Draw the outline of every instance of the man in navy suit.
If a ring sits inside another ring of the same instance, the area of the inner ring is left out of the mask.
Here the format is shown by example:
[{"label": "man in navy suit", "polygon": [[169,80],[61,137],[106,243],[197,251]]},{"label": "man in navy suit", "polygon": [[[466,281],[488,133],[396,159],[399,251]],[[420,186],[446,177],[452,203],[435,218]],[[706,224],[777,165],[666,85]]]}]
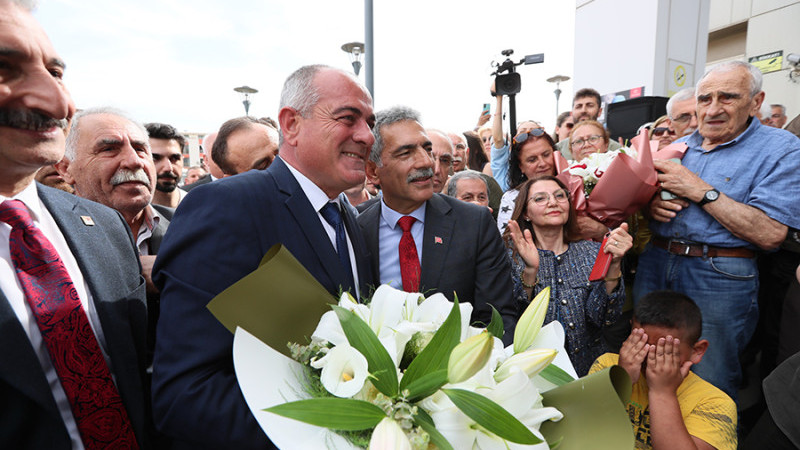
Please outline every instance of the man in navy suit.
[{"label": "man in navy suit", "polygon": [[506,334],[504,340],[510,343],[516,319],[516,311],[512,297],[511,269],[503,244],[488,208],[471,204],[433,192],[434,164],[431,140],[419,121],[419,113],[406,107],[395,107],[378,113],[374,129],[375,141],[366,169],[369,179],[382,187],[382,200],[374,204],[360,214],[358,220],[373,258],[373,266],[379,268],[380,283],[389,283],[396,287],[407,286],[406,274],[401,267],[403,248],[403,221],[409,217],[413,218],[409,229],[418,261],[419,280],[413,280],[414,288],[427,295],[439,291],[451,300],[457,295],[459,301],[471,303],[474,307],[472,319],[488,324],[491,319],[491,303],[503,317]]},{"label": "man in navy suit", "polygon": [[[46,35],[23,2],[0,0],[0,173],[0,260],[0,442],[0,449],[56,449],[89,448],[88,442],[98,443],[86,428],[107,428],[109,439],[116,439],[122,426],[96,417],[115,418],[126,412],[134,437],[126,433],[127,445],[149,448],[149,396],[145,380],[145,341],[146,321],[145,288],[130,231],[118,213],[102,205],[33,182],[38,169],[58,162],[64,154],[65,128],[76,110],[62,81],[64,66]],[[105,386],[115,393],[110,396],[97,395],[96,385],[63,382],[72,375],[66,368],[75,368],[61,356],[66,347],[77,351],[78,347],[90,348],[82,360],[90,370],[78,371],[84,383],[100,372]],[[103,400],[90,401],[96,409],[87,422],[83,406],[89,397]],[[26,276],[26,262],[41,263],[36,271]],[[59,277],[58,289],[52,287],[52,273]],[[43,296],[31,286],[47,286]],[[52,249],[58,258],[41,258]],[[37,251],[32,242],[40,242],[44,251]],[[28,244],[20,244],[20,232]],[[74,330],[91,330],[85,334]],[[121,398],[123,409],[116,401]]]},{"label": "man in navy suit", "polygon": [[[375,281],[367,251],[350,208],[341,208],[341,192],[364,181],[366,159],[374,140],[370,129],[374,122],[371,95],[351,74],[325,66],[305,66],[289,76],[283,88],[279,118],[281,133],[279,156],[267,170],[253,170],[197,187],[183,202],[173,218],[156,261],[155,282],[161,289],[161,317],[158,325],[153,382],[154,415],[159,429],[174,439],[177,448],[268,448],[272,445],[249,411],[235,378],[232,357],[233,336],[205,307],[215,296],[257,268],[264,254],[276,243],[282,243],[327,290],[335,295],[342,289],[364,294]],[[331,203],[345,219],[347,266],[340,259],[335,230],[319,212]],[[292,299],[273,298],[265,291],[264,302],[284,302]]]}]

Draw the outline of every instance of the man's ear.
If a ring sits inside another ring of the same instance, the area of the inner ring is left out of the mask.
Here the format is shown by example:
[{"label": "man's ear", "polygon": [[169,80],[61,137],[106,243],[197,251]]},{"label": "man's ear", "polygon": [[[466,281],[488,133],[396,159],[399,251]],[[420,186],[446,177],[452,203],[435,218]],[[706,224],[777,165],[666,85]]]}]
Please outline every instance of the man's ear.
[{"label": "man's ear", "polygon": [[760,110],[762,105],[765,98],[765,92],[761,91],[753,97],[753,102],[752,108],[750,112],[750,116],[755,116],[758,111]]},{"label": "man's ear", "polygon": [[280,110],[278,117],[281,131],[284,141],[293,147],[297,147],[297,137],[299,133],[300,124],[303,118],[299,112],[293,108],[285,107]]},{"label": "man's ear", "polygon": [[705,339],[701,339],[692,346],[692,351],[689,360],[694,364],[698,364],[702,359],[709,346],[709,342]]},{"label": "man's ear", "polygon": [[75,180],[69,172],[69,168],[70,162],[65,156],[59,162],[55,164],[55,167],[61,176],[67,184],[74,186]]},{"label": "man's ear", "polygon": [[376,185],[380,185],[380,178],[378,174],[378,167],[376,163],[370,160],[367,160],[365,166],[365,171],[367,179],[372,183]]}]

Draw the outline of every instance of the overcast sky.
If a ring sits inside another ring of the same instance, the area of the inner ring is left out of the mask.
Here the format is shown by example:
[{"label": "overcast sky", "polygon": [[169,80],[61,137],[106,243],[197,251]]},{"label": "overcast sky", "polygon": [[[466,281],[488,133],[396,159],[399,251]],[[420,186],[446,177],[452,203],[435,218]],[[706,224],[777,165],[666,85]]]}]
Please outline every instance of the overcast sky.
[{"label": "overcast sky", "polygon": [[[260,91],[252,98],[251,115],[277,117],[280,90],[287,75],[304,64],[321,63],[352,71],[348,55],[339,48],[346,42],[364,41],[364,4],[363,0],[308,1],[244,0],[136,0],[41,0],[36,14],[67,66],[66,82],[79,108],[110,105],[124,109],[143,122],[167,122],[186,132],[212,132],[228,119],[245,113],[235,86],[248,85]],[[488,95],[492,60],[503,61],[499,51],[513,47],[515,61],[528,54],[545,53],[544,64],[520,66],[522,93],[517,96],[517,118],[539,120],[551,131],[555,123],[555,85],[544,81],[555,74],[572,76],[575,2],[562,0],[429,1],[407,0],[402,2],[374,1],[375,73],[375,110],[403,103],[421,111],[424,126],[459,131],[472,128],[485,102],[495,103]],[[569,109],[573,90],[571,82],[562,83],[560,110]]]}]

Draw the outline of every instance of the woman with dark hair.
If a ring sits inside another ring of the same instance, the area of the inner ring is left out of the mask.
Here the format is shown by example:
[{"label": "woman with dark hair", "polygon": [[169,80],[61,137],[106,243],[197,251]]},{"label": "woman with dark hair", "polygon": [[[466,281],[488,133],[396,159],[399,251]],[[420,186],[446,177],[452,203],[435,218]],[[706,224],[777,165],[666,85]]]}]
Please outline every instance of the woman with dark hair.
[{"label": "woman with dark hair", "polygon": [[557,320],[563,325],[566,334],[565,348],[579,376],[585,375],[596,358],[609,350],[602,335],[603,328],[613,324],[619,316],[625,299],[625,292],[621,276],[621,259],[632,246],[632,239],[625,224],[610,232],[603,252],[612,255],[610,267],[604,280],[589,282],[589,276],[601,244],[585,240],[575,240],[576,215],[565,185],[552,175],[529,179],[521,187],[504,239],[512,260],[512,278],[519,311],[524,311],[531,299],[548,285],[551,291],[545,323]]},{"label": "woman with dark hair", "polygon": [[528,179],[544,175],[555,175],[555,169],[554,152],[557,151],[553,139],[540,127],[520,133],[513,139],[508,162],[508,185],[510,189],[504,193],[500,203],[500,210],[498,214],[498,227],[502,235],[505,230],[514,208],[515,201],[519,192],[518,187]]},{"label": "woman with dark hair", "polygon": [[571,115],[571,111],[566,111],[558,115],[555,129],[552,135],[556,143],[569,138],[569,136],[574,125],[574,121]]},{"label": "woman with dark hair", "polygon": [[467,140],[469,152],[467,165],[469,169],[482,172],[485,166],[490,161],[485,153],[480,137],[473,131],[466,131],[463,133]]}]

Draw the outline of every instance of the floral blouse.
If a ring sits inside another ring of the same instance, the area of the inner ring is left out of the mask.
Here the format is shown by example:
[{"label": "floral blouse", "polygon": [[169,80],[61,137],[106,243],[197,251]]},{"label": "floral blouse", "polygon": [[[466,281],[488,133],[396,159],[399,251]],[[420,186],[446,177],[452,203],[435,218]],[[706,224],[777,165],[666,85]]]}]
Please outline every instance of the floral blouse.
[{"label": "floral blouse", "polygon": [[[551,289],[550,301],[544,324],[558,319],[565,329],[565,348],[576,371],[579,376],[585,376],[595,359],[610,350],[602,337],[602,329],[615,323],[620,316],[625,298],[625,292],[622,279],[611,294],[607,294],[604,280],[588,282],[589,275],[600,247],[599,243],[584,240],[569,243],[568,250],[557,256],[551,251],[539,250],[540,265],[535,286],[532,293],[533,297],[549,285]],[[522,285],[521,278],[524,262],[519,256],[514,257],[509,249],[512,261],[512,271],[514,295],[520,315],[530,302]]]}]

